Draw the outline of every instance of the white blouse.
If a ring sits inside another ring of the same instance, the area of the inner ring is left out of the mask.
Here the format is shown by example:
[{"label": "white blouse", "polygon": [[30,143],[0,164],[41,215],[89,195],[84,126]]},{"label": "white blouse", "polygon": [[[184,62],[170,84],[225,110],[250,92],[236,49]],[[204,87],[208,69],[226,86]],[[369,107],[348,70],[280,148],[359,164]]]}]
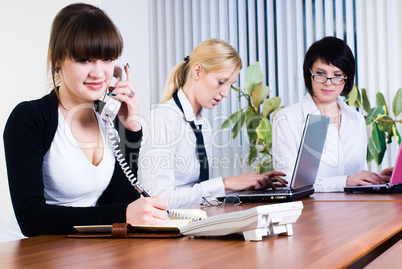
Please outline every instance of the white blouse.
[{"label": "white blouse", "polygon": [[49,150],[44,157],[43,171],[44,185],[44,192],[47,204],[80,207],[95,206],[97,201],[109,184],[113,174],[114,169],[115,159],[112,149],[109,145],[106,134],[106,124],[96,112],[99,127],[102,135],[103,145],[97,145],[96,142],[90,142],[85,146],[88,148],[92,147],[103,146],[104,150],[101,162],[96,166],[91,163],[86,157],[77,143],[72,133],[59,110],[58,124],[58,128]]},{"label": "white blouse", "polygon": [[[367,144],[367,137],[365,121],[363,116],[354,109],[350,107],[339,97],[337,101],[340,108],[341,114],[341,125],[338,133],[336,125],[331,123],[328,128],[326,140],[316,180],[314,187],[316,192],[342,192],[346,184],[347,177],[367,168],[366,158]],[[300,103],[295,104],[278,111],[273,121],[272,148],[272,152],[274,160],[274,169],[278,171],[284,172],[289,183],[290,181],[302,134],[302,130],[307,114],[320,114],[320,113],[310,94],[306,94]]]},{"label": "white blouse", "polygon": [[211,159],[212,149],[211,136],[212,132],[210,123],[203,115],[195,116],[191,105],[181,88],[178,93],[178,97],[182,105],[184,113],[178,108],[173,99],[171,99],[155,108],[152,112],[146,124],[143,124],[143,140],[140,153],[139,164],[139,182],[154,195],[156,194],[160,195],[169,202],[169,207],[173,208],[202,203],[202,196],[221,196],[225,194],[222,177],[213,178],[200,183],[196,183],[199,177],[200,171],[200,166],[196,149],[196,137],[188,121],[194,120],[197,127],[201,123],[208,160]]}]

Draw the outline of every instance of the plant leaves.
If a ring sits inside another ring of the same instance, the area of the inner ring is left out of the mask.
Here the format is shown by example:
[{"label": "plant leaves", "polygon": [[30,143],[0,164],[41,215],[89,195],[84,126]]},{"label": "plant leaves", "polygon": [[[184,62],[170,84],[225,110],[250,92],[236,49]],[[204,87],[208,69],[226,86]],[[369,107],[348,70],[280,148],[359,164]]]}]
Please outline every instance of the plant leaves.
[{"label": "plant leaves", "polygon": [[237,121],[234,126],[232,130],[232,138],[235,139],[239,133],[241,129],[245,122],[245,118],[246,112],[242,113],[241,114],[240,120]]},{"label": "plant leaves", "polygon": [[396,129],[396,124],[394,124],[392,128],[393,129],[393,133],[396,138],[396,140],[399,146],[401,143],[401,136],[397,128]]},{"label": "plant leaves", "polygon": [[369,125],[373,123],[380,117],[386,115],[384,108],[384,107],[381,106],[379,107],[372,108],[366,118],[366,125]]},{"label": "plant leaves", "polygon": [[402,90],[400,87],[397,92],[395,96],[394,97],[392,104],[392,110],[393,114],[397,117],[402,111]]},{"label": "plant leaves", "polygon": [[254,88],[251,93],[252,98],[252,102],[254,106],[258,111],[259,107],[261,100],[261,96],[263,89],[263,87],[262,82],[260,83],[258,83]]},{"label": "plant leaves", "polygon": [[248,94],[251,95],[252,91],[253,91],[254,87],[263,81],[263,74],[260,66],[258,62],[256,62],[248,66],[248,67],[245,73],[244,84],[245,82],[245,89]]},{"label": "plant leaves", "polygon": [[259,138],[264,141],[267,141],[268,138],[271,137],[272,131],[272,127],[270,122],[267,118],[263,118],[260,123],[256,130],[258,138]]},{"label": "plant leaves", "polygon": [[371,137],[369,137],[368,142],[368,151],[369,151],[372,158],[372,160],[374,160],[378,165],[378,153],[374,143]]},{"label": "plant leaves", "polygon": [[364,87],[361,91],[362,95],[362,105],[365,112],[369,113],[371,108],[370,102],[368,98],[367,92],[365,88]]},{"label": "plant leaves", "polygon": [[348,105],[350,106],[354,106],[360,108],[361,106],[361,100],[360,93],[356,85],[354,84],[352,89],[350,93],[349,93],[347,97],[348,99]]},{"label": "plant leaves", "polygon": [[273,170],[273,164],[272,159],[268,158],[270,159],[264,159],[260,161],[256,169],[257,172],[261,173],[265,173]]},{"label": "plant leaves", "polygon": [[383,106],[385,111],[385,114],[388,115],[388,110],[386,102],[384,97],[382,93],[381,92],[377,92],[376,97],[376,103],[377,107]]},{"label": "plant leaves", "polygon": [[265,118],[267,118],[269,114],[276,110],[279,106],[281,102],[281,98],[279,97],[274,97],[272,98],[268,98],[264,103],[262,110],[262,116]]},{"label": "plant leaves", "polygon": [[262,104],[268,96],[270,93],[270,88],[267,86],[263,86],[263,91],[262,89],[260,104]]},{"label": "plant leaves", "polygon": [[357,93],[356,92],[356,88],[354,87],[352,87],[352,89],[349,93],[349,94],[345,96],[345,101],[347,101],[348,105],[351,106],[355,104],[356,100]]},{"label": "plant leaves", "polygon": [[393,119],[390,116],[386,115],[382,115],[384,116],[379,116],[376,121],[381,131],[382,130],[384,132],[392,132],[392,126],[394,123]]},{"label": "plant leaves", "polygon": [[368,163],[372,161],[374,158],[371,153],[369,149],[369,145],[368,144],[367,149],[366,162]]},{"label": "plant leaves", "polygon": [[251,142],[254,143],[255,143],[258,137],[257,134],[256,129],[259,125],[261,117],[255,113],[254,109],[253,109],[250,107],[249,107],[246,112],[246,123],[247,133]]},{"label": "plant leaves", "polygon": [[369,149],[371,154],[374,158],[374,159],[378,166],[382,162],[386,148],[385,135],[378,127],[377,123],[373,123],[373,127],[372,129],[371,136],[369,139]]},{"label": "plant leaves", "polygon": [[257,149],[255,145],[250,145],[249,152],[247,159],[247,165],[249,165],[249,166],[254,162],[257,157]]},{"label": "plant leaves", "polygon": [[233,125],[237,123],[239,120],[242,114],[242,110],[244,109],[240,109],[231,115],[222,123],[221,128],[222,129],[224,129]]},{"label": "plant leaves", "polygon": [[376,122],[378,125],[379,129],[383,132],[388,134],[387,137],[388,140],[387,143],[391,143],[393,141],[391,140],[394,134],[393,131],[393,125],[395,124],[392,118],[387,115],[386,115],[378,117]]}]

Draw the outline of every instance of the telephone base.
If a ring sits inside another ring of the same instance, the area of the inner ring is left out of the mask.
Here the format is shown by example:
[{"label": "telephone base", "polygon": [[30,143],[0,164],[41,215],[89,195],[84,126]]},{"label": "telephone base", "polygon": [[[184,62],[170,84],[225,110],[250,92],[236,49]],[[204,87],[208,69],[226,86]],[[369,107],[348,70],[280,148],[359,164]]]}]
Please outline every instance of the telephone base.
[{"label": "telephone base", "polygon": [[270,235],[285,235],[289,236],[293,235],[293,231],[292,224],[283,224],[285,225],[268,226],[268,227],[251,230],[245,231],[243,232],[244,240],[247,241],[261,241],[263,236],[264,237]]},{"label": "telephone base", "polygon": [[243,234],[245,241],[261,241],[263,236],[285,235],[289,236],[293,235],[293,225],[301,214],[303,207],[302,201],[279,204],[259,206],[243,211],[233,212],[214,216],[198,221],[192,223],[185,226],[180,229],[184,235],[195,236],[222,236],[230,234]]}]

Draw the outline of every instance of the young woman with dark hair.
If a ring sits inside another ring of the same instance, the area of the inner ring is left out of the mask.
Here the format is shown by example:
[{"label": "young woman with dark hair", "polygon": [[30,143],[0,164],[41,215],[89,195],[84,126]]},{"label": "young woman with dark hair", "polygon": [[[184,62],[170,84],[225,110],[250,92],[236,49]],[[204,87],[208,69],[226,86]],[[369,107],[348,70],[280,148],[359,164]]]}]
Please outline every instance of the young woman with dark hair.
[{"label": "young woman with dark hair", "polygon": [[[114,60],[121,55],[123,48],[123,40],[118,30],[106,14],[99,8],[85,4],[72,4],[62,9],[53,21],[49,45],[48,62],[54,88],[49,94],[40,99],[21,103],[12,111],[3,133],[10,192],[14,211],[6,222],[0,236],[2,241],[44,234],[67,234],[75,232],[74,225],[82,225],[111,224],[121,222],[136,224],[162,224],[167,215],[167,201],[159,198],[141,198],[127,179],[115,158],[114,153],[107,136],[111,132],[120,137],[120,146],[126,156],[138,156],[142,133],[139,117],[139,100],[132,84],[131,71],[126,64],[127,80],[117,82],[113,91],[112,97],[122,102],[117,122],[117,129],[107,130],[108,126],[95,109],[94,104],[105,95],[112,80],[114,69]],[[131,167],[135,175],[137,170],[136,160],[130,160]]]},{"label": "young woman with dark hair", "polygon": [[313,44],[306,53],[303,68],[305,84],[308,92],[303,98],[301,102],[282,109],[275,114],[273,125],[273,146],[272,151],[274,158],[274,166],[275,170],[281,171],[290,176],[295,162],[302,133],[302,129],[307,114],[318,114],[330,116],[330,124],[327,134],[326,143],[321,157],[321,161],[314,187],[316,192],[333,192],[342,191],[346,185],[363,185],[384,183],[386,179],[372,172],[367,171],[366,156],[367,139],[365,119],[360,113],[346,104],[341,97],[346,95],[352,90],[355,73],[355,61],[351,50],[344,41],[335,37],[325,37]]}]

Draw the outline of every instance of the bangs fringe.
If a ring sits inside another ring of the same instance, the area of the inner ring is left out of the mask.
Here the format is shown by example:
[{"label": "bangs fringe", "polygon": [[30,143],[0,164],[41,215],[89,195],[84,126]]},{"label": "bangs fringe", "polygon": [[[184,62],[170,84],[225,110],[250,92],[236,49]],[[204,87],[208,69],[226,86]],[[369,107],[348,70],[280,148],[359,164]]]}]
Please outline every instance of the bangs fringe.
[{"label": "bangs fringe", "polygon": [[112,23],[108,24],[103,20],[96,16],[88,16],[79,23],[76,22],[77,28],[70,32],[71,36],[66,41],[66,51],[70,54],[69,56],[74,59],[116,59],[122,53],[123,47],[123,41],[121,35],[116,28],[113,27]]}]

